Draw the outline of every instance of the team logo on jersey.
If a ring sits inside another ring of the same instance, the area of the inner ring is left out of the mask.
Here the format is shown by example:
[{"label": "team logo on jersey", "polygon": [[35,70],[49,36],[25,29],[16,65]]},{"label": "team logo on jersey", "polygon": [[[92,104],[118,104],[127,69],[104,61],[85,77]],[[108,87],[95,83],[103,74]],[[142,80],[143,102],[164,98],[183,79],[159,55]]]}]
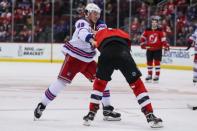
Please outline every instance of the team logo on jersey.
[{"label": "team logo on jersey", "polygon": [[157,42],[158,38],[157,34],[153,33],[155,34],[151,34],[149,37],[150,44],[151,43],[153,44]]}]

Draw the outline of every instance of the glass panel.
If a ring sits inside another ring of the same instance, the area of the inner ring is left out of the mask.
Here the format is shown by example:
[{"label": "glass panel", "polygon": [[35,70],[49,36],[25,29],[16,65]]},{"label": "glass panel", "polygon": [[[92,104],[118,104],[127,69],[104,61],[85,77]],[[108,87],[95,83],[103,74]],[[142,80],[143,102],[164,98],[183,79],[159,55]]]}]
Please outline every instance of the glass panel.
[{"label": "glass panel", "polygon": [[129,23],[130,21],[130,25],[129,27],[131,35],[132,40],[132,44],[137,45],[139,45],[140,41],[140,37],[142,33],[147,26],[148,20],[148,6],[145,4],[139,1],[131,0],[130,7],[131,8],[130,11],[131,17]]},{"label": "glass panel", "polygon": [[52,34],[51,35],[52,31],[52,0],[35,0],[34,13],[34,42],[47,43],[51,43],[52,41],[52,36],[51,38]]},{"label": "glass panel", "polygon": [[129,11],[131,11],[129,9],[130,5],[130,1],[128,0],[121,0],[121,2],[119,4],[119,28],[120,28],[125,31],[128,32],[129,32],[129,26],[130,28],[129,24],[129,20],[132,18],[128,15],[130,15]]},{"label": "glass panel", "polygon": [[71,32],[73,33],[75,28],[74,25],[77,20],[84,17],[84,10],[87,3],[87,0],[71,0],[73,1],[72,4],[72,28],[71,26],[72,31]]},{"label": "glass panel", "polygon": [[70,32],[70,12],[71,8],[70,4],[70,0],[55,0],[54,5],[54,16],[53,33],[54,43],[63,43],[65,41],[69,40]]},{"label": "glass panel", "polygon": [[170,1],[164,4],[162,4],[159,6],[157,6],[149,8],[150,15],[149,19],[148,24],[150,27],[150,22],[151,16],[158,15],[156,16],[160,16],[161,19],[160,20],[159,24],[160,28],[166,33],[167,42],[168,41],[170,45],[175,45],[175,36],[176,38],[175,30],[176,26],[175,28],[175,5],[173,1],[174,0],[170,0]]},{"label": "glass panel", "polygon": [[10,0],[0,0],[0,42],[11,42],[12,28],[12,1]]},{"label": "glass panel", "polygon": [[13,41],[16,42],[32,42],[32,1],[30,0],[15,0],[14,7],[14,24]]},{"label": "glass panel", "polygon": [[149,7],[140,1],[132,0],[0,0],[0,42],[28,42],[61,43],[65,41],[65,40],[69,40],[72,35],[74,28],[74,24],[79,18],[84,16],[83,10],[88,2],[93,2],[97,4],[102,10],[101,15],[101,19],[104,19],[108,27],[116,28],[120,28],[131,34],[133,44],[139,44],[139,39],[141,34],[150,22],[149,20],[151,15],[157,15],[161,16],[161,25],[162,29],[166,32],[167,38],[171,45],[186,46],[186,41],[189,35],[194,31],[194,27],[196,23],[197,13],[197,0],[191,0],[189,1],[185,0],[181,0],[174,2],[174,0],[170,0],[166,3],[163,3],[157,7]]},{"label": "glass panel", "polygon": [[[187,6],[190,4],[185,1],[181,1],[177,3],[176,18],[176,45],[179,46],[187,46],[187,40],[189,36],[193,31],[194,29],[193,28],[192,21],[194,18],[196,14],[193,13],[197,13],[197,12],[193,12],[193,8],[194,9],[196,10],[194,5],[194,8],[192,6],[190,7]],[[189,15],[186,14],[189,13]]]},{"label": "glass panel", "polygon": [[106,23],[108,27],[115,28],[117,27],[117,13],[118,15],[117,10],[117,0],[106,0],[105,12],[106,18]]}]

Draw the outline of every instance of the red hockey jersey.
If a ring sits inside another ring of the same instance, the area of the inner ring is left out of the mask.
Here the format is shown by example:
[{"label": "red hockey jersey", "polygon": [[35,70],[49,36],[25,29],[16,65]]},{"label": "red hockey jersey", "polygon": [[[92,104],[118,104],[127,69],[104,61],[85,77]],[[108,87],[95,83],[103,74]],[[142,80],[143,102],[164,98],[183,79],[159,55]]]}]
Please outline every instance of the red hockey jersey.
[{"label": "red hockey jersey", "polygon": [[128,46],[130,47],[131,45],[130,38],[129,34],[119,29],[116,29],[106,28],[102,30],[101,30],[96,33],[95,39],[97,42],[97,43],[96,47],[99,48],[102,42],[106,39],[112,37],[118,37],[128,40]]},{"label": "red hockey jersey", "polygon": [[146,29],[143,33],[141,37],[141,48],[149,50],[158,50],[164,48],[162,47],[166,48],[164,47],[168,46],[168,42],[167,44],[165,33],[160,29],[153,30],[151,29]]}]

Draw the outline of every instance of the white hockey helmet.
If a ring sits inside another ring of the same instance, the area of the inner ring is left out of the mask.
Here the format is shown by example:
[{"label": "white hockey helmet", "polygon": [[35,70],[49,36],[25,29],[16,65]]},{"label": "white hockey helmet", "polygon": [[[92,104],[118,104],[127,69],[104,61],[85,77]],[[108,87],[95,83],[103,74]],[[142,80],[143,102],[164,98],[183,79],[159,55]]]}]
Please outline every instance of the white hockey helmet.
[{"label": "white hockey helmet", "polygon": [[92,13],[90,12],[94,11],[100,14],[101,13],[101,9],[98,7],[99,6],[93,3],[91,3],[87,4],[87,6],[85,8],[85,12],[88,13]]}]

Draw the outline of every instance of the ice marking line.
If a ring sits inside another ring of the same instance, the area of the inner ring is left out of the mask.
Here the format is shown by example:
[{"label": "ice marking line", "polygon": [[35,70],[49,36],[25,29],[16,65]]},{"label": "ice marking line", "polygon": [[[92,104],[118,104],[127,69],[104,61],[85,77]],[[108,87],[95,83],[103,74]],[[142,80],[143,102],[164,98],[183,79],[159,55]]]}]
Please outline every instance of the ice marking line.
[{"label": "ice marking line", "polygon": [[[64,111],[77,110],[75,111],[80,110],[89,110],[86,108],[52,108],[50,109],[46,109],[46,110],[51,111],[55,111],[58,110],[56,111],[60,110]],[[8,108],[6,109],[0,109],[1,112],[8,111],[31,111],[35,110],[32,108],[28,108],[24,109],[26,108],[22,109],[23,108],[19,109],[16,109],[12,108],[14,109]],[[171,108],[166,107],[162,108],[154,108],[157,110],[178,110],[189,109],[186,107],[179,107]],[[115,109],[120,111],[127,112],[124,110],[139,110],[139,108],[117,108]]]}]

